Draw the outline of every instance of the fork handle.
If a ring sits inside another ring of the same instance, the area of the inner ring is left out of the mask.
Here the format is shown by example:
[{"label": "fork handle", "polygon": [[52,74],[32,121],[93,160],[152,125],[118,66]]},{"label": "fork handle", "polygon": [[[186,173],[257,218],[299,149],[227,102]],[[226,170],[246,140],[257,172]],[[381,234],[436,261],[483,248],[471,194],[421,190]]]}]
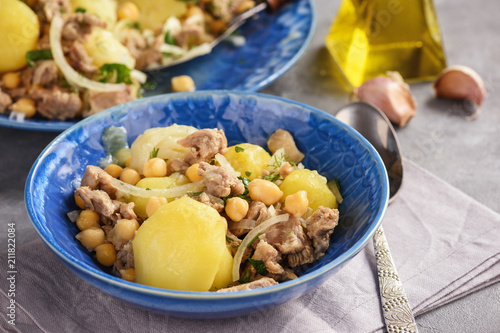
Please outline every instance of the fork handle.
[{"label": "fork handle", "polygon": [[380,293],[384,319],[388,332],[400,332],[417,333],[418,329],[401,280],[396,270],[395,264],[392,258],[383,228],[381,225],[374,235],[373,241],[376,258]]}]

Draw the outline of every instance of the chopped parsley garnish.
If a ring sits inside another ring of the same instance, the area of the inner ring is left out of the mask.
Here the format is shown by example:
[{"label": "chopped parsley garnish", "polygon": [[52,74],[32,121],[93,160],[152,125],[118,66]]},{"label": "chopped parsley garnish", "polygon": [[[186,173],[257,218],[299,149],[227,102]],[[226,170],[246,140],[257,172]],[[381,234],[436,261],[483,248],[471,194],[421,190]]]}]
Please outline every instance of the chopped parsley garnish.
[{"label": "chopped parsley garnish", "polygon": [[176,42],[172,35],[170,31],[167,31],[165,35],[165,36],[164,40],[165,44],[172,45],[176,45]]},{"label": "chopped parsley garnish", "polygon": [[129,27],[133,29],[140,30],[141,30],[140,24],[137,22],[132,22],[128,24]]},{"label": "chopped parsley garnish", "polygon": [[228,243],[232,243],[234,240],[226,235],[226,240]]},{"label": "chopped parsley garnish", "polygon": [[281,175],[278,173],[273,173],[263,177],[264,180],[268,180],[269,181],[274,182],[280,179]]},{"label": "chopped parsley garnish", "polygon": [[117,63],[113,63],[109,64],[105,64],[99,68],[98,79],[100,82],[107,83],[119,83],[132,84],[131,76],[131,70],[126,65]]},{"label": "chopped parsley garnish", "polygon": [[71,84],[67,81],[64,79],[63,78],[60,82],[60,84],[61,86],[69,88],[73,93],[78,94],[78,90],[75,86]]},{"label": "chopped parsley garnish", "polygon": [[43,60],[52,59],[52,53],[50,49],[45,49],[43,50],[38,50],[28,51],[26,54],[26,58],[27,64],[29,67],[33,67],[36,61]]},{"label": "chopped parsley garnish", "polygon": [[146,190],[150,191],[152,189],[148,187],[144,190]]},{"label": "chopped parsley garnish", "polygon": [[156,157],[158,156],[159,148],[152,148],[154,149],[150,152],[149,159],[157,158]]},{"label": "chopped parsley garnish", "polygon": [[259,232],[251,241],[247,246],[248,249],[258,238],[261,234]]},{"label": "chopped parsley garnish", "polygon": [[78,13],[86,13],[87,11],[85,8],[79,7],[77,8],[76,8],[75,12]]},{"label": "chopped parsley garnish", "polygon": [[245,149],[239,146],[235,146],[235,151],[236,153],[243,152]]},{"label": "chopped parsley garnish", "polygon": [[146,90],[153,90],[157,88],[157,84],[153,82],[149,81],[146,82],[141,85],[141,89],[142,88]]},{"label": "chopped parsley garnish", "polygon": [[259,260],[251,259],[253,258],[248,258],[248,260],[250,263],[256,270],[259,274],[264,275],[266,274],[266,267],[263,261]]},{"label": "chopped parsley garnish", "polygon": [[240,195],[234,196],[236,195],[231,195],[224,197],[222,197],[223,202],[224,200],[224,205],[226,204],[227,200],[233,197],[239,197],[246,200],[250,200],[248,188],[249,182],[250,184],[250,179],[248,178],[239,176],[238,179],[242,181],[243,185],[244,185],[245,191]]},{"label": "chopped parsley garnish", "polygon": [[250,271],[248,271],[237,281],[241,283],[246,283],[250,281]]},{"label": "chopped parsley garnish", "polygon": [[240,179],[245,187],[245,192],[249,191],[248,190],[248,186],[250,182],[250,179],[246,177],[242,177],[240,176],[236,178]]},{"label": "chopped parsley garnish", "polygon": [[250,177],[252,173],[253,172],[247,171],[245,171],[245,175],[248,177]]}]

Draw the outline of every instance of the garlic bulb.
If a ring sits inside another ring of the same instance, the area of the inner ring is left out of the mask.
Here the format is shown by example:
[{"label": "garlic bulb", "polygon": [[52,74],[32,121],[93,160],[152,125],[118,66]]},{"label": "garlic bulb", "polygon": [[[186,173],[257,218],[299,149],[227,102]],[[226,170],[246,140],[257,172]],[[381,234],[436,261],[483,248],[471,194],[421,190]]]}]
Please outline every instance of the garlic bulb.
[{"label": "garlic bulb", "polygon": [[396,72],[388,72],[386,76],[378,76],[372,79],[366,81],[359,87],[354,89],[353,95],[359,100],[373,105],[377,107],[394,123],[400,127],[405,126],[408,122],[416,113],[416,103],[408,85],[403,80],[400,74]]},{"label": "garlic bulb", "polygon": [[436,98],[437,97],[456,99],[466,99],[472,102],[476,105],[476,112],[471,116],[473,117],[477,116],[480,112],[482,104],[486,96],[486,89],[483,81],[477,72],[470,68],[462,65],[458,65],[445,68],[432,85],[435,91]]}]

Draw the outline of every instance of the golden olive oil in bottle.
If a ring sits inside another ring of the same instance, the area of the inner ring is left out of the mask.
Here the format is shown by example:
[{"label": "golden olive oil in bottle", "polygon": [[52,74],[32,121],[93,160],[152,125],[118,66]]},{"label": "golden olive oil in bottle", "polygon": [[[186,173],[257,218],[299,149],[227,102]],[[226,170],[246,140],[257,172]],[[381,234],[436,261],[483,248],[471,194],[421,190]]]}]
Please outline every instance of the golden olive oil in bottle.
[{"label": "golden olive oil in bottle", "polygon": [[389,71],[398,71],[406,81],[416,81],[431,80],[441,72],[446,66],[446,62],[439,25],[432,0],[343,0],[340,7],[336,18],[332,24],[326,39],[326,46],[342,73],[352,86],[358,87],[366,80]]}]

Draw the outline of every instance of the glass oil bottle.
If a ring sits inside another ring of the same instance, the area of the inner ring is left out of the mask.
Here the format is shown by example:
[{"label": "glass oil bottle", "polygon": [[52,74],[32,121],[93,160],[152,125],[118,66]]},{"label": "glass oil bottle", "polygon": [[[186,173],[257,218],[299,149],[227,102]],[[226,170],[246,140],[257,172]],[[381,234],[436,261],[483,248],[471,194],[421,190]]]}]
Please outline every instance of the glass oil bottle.
[{"label": "glass oil bottle", "polygon": [[432,0],[343,0],[335,20],[332,24],[326,39],[326,46],[343,75],[355,87],[361,85],[364,81],[389,71],[398,71],[406,81],[416,81],[433,80],[446,66],[446,61],[442,43],[440,28]]}]

